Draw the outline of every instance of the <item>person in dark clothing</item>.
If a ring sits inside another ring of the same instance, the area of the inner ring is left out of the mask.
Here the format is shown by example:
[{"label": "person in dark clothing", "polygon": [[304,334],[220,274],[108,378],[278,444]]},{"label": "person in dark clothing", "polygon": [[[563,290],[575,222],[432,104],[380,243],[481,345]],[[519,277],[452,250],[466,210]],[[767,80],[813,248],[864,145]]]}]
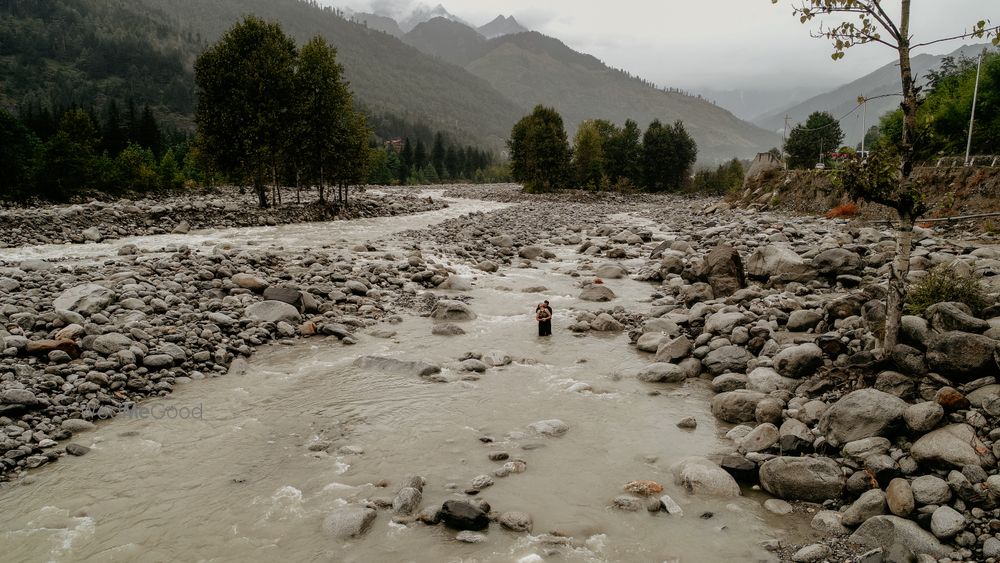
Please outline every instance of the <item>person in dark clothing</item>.
[{"label": "person in dark clothing", "polygon": [[551,330],[552,311],[547,300],[536,307],[536,319],[539,324],[539,336],[551,336],[552,332]]}]

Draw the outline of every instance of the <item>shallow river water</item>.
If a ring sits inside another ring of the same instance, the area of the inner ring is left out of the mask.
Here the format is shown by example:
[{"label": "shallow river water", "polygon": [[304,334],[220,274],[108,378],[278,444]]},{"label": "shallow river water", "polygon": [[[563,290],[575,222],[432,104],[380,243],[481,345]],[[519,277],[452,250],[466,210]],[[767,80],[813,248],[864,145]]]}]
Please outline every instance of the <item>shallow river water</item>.
[{"label": "shallow river water", "polygon": [[[361,333],[357,346],[343,346],[334,337],[266,347],[253,356],[247,373],[180,385],[169,398],[151,402],[150,418],[121,416],[73,439],[93,448],[87,456],[59,461],[0,491],[0,561],[311,561],[382,562],[632,561],[730,562],[768,560],[758,542],[771,538],[795,541],[802,528],[798,518],[773,516],[761,508],[762,497],[750,491],[737,500],[690,496],[673,484],[668,467],[685,456],[710,454],[722,448],[724,432],[708,411],[710,393],[701,381],[673,387],[643,384],[628,375],[652,360],[628,345],[627,335],[577,337],[565,329],[579,310],[603,307],[576,300],[578,279],[568,275],[580,257],[569,247],[558,247],[559,261],[493,275],[463,271],[474,278],[470,304],[480,318],[464,324],[466,336],[433,336],[431,319],[405,315],[402,323],[375,327],[396,332],[389,340]],[[321,532],[323,516],[348,501],[393,495],[404,476],[416,474],[426,478],[423,505],[460,497],[472,478],[501,466],[486,456],[497,449],[527,461],[527,471],[500,479],[480,494],[498,511],[526,511],[534,517],[533,534],[514,534],[493,524],[483,544],[462,544],[447,528],[392,524],[390,511],[380,511],[372,530],[360,540],[338,541]],[[449,209],[407,217],[145,238],[108,244],[200,245],[207,241],[307,248],[321,240],[373,240],[472,210],[500,208],[501,204],[457,200]],[[624,484],[637,478],[659,481],[684,510],[684,516],[618,512],[609,506]],[[438,363],[451,383],[431,383],[409,376],[369,372],[352,365],[357,356],[373,354]],[[508,352],[515,362],[466,382],[456,363],[465,352]],[[652,286],[626,279],[606,282],[631,309],[642,311]],[[548,298],[555,309],[554,336],[539,340],[532,317],[535,303]],[[571,428],[559,439],[534,436],[526,425],[556,417]],[[574,547],[548,557],[537,536],[554,531],[574,537]],[[200,412],[199,418],[158,418],[168,406]],[[684,432],[674,425],[688,415],[697,417],[698,429]],[[80,246],[62,254],[93,258],[100,253]],[[330,453],[309,451],[311,443],[331,442]],[[54,249],[33,249],[24,255],[56,256]],[[363,454],[337,454],[342,446],[356,446]],[[532,286],[546,286],[544,294],[521,291]]]}]

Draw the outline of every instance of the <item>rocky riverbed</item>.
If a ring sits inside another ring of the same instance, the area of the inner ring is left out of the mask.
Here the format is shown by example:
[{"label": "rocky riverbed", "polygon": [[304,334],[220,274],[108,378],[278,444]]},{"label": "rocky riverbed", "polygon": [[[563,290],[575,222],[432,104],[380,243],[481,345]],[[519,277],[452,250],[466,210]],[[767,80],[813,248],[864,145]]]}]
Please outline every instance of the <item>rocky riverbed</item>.
[{"label": "rocky riverbed", "polygon": [[[724,446],[700,456],[671,460],[672,484],[627,475],[617,493],[608,492],[607,507],[620,511],[683,512],[673,497],[660,495],[665,485],[680,488],[697,503],[759,494],[765,510],[791,522],[808,514],[812,531],[779,541],[760,538],[776,559],[799,561],[1000,561],[1000,481],[996,461],[1000,454],[1000,389],[996,357],[1000,311],[990,308],[978,319],[961,305],[944,303],[904,320],[904,341],[882,362],[874,353],[883,313],[881,288],[895,247],[891,231],[821,219],[736,210],[714,200],[675,197],[583,194],[524,196],[513,186],[451,187],[445,195],[505,202],[506,208],[470,213],[394,235],[392,245],[378,240],[300,250],[219,245],[131,250],[102,262],[34,261],[6,263],[0,271],[3,360],[0,364],[0,464],[9,478],[70,455],[87,455],[87,447],[72,437],[150,397],[167,395],[178,384],[247,370],[246,358],[263,344],[319,337],[348,345],[390,335],[392,323],[417,314],[433,319],[435,335],[460,335],[482,325],[475,300],[463,296],[477,279],[512,280],[509,290],[546,295],[545,286],[515,288],[518,272],[542,269],[572,279],[572,293],[555,304],[562,327],[584,339],[605,342],[608,335],[625,334],[622,353],[639,355],[615,376],[633,379],[653,396],[712,389],[711,412],[722,426]],[[464,531],[459,541],[485,541],[478,533],[494,524],[518,534],[532,530],[532,517],[511,506],[501,513],[474,499],[496,479],[524,470],[524,460],[505,452],[498,474],[475,476],[460,495],[441,505],[421,503],[424,478],[406,479],[391,496],[367,495],[328,515],[324,530],[335,537],[363,536],[381,510],[392,511],[398,525],[437,524]],[[915,240],[912,279],[941,264],[980,275],[996,299],[1000,251],[947,240],[922,229]],[[501,353],[455,350],[455,367],[377,354],[358,357],[357,369],[397,373],[432,382],[456,382],[512,360]],[[558,419],[533,422],[531,433],[555,438],[573,429]],[[553,554],[583,546],[582,540],[555,534],[548,539]],[[646,295],[616,294],[615,279],[644,283]],[[685,430],[717,422],[664,412]],[[381,190],[393,201],[404,193],[399,188]]]},{"label": "rocky riverbed", "polygon": [[180,195],[156,196],[139,200],[92,201],[78,204],[0,209],[0,248],[32,245],[98,242],[136,236],[164,234],[186,234],[192,230],[281,225],[295,223],[389,216],[440,209],[443,203],[400,193],[391,199],[359,190],[352,190],[348,203],[319,202],[314,191],[297,192],[282,188],[282,203],[266,209],[259,208],[253,190],[223,187],[213,189],[195,190]]}]

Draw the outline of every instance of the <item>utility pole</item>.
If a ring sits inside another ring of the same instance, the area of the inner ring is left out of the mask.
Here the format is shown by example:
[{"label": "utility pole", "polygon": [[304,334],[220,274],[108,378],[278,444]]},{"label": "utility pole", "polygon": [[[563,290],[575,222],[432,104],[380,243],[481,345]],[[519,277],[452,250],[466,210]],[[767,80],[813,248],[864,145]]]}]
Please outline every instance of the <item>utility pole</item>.
[{"label": "utility pole", "polygon": [[866,116],[867,112],[867,99],[863,96],[859,96],[859,100],[862,104],[863,108],[862,138],[861,147],[861,156],[863,160],[866,157],[865,152],[865,142],[867,134]]},{"label": "utility pole", "polygon": [[978,60],[976,78],[971,112],[965,161],[965,165],[966,167],[970,166],[970,155],[976,105],[977,101],[978,88],[980,79],[981,65],[983,57],[983,53],[981,52]]}]

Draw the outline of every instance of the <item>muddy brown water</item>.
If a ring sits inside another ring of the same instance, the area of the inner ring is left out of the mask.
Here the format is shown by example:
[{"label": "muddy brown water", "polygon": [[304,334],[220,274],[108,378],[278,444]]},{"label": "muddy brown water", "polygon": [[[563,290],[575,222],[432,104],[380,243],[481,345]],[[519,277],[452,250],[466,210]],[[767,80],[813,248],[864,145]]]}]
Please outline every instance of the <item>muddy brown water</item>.
[{"label": "muddy brown water", "polygon": [[[565,329],[578,311],[605,307],[576,300],[579,279],[569,275],[581,258],[571,247],[555,247],[560,259],[531,269],[508,269],[498,276],[455,267],[472,278],[471,305],[479,319],[462,324],[468,334],[452,337],[431,335],[431,319],[405,315],[402,323],[377,327],[397,333],[387,340],[362,333],[356,346],[344,346],[335,339],[311,339],[263,348],[251,359],[248,373],[179,385],[169,398],[149,402],[147,416],[123,415],[73,439],[94,449],[82,458],[66,458],[0,490],[0,559],[7,561],[331,561],[360,562],[655,561],[710,562],[765,561],[771,556],[757,544],[771,538],[794,542],[803,535],[804,517],[774,517],[760,506],[765,497],[750,491],[735,500],[690,495],[674,485],[668,467],[685,456],[710,454],[724,448],[724,429],[711,417],[704,381],[680,386],[655,386],[638,382],[630,374],[652,360],[628,345],[625,334],[578,337]],[[390,512],[382,510],[368,535],[347,542],[326,537],[320,529],[324,516],[344,503],[393,494],[404,476],[416,474],[427,479],[423,505],[461,497],[471,478],[498,468],[486,455],[497,449],[527,461],[527,472],[500,479],[480,494],[498,511],[527,511],[535,520],[532,534],[514,534],[492,525],[483,544],[463,544],[447,528],[392,524]],[[157,246],[217,242],[308,248],[329,240],[374,240],[476,209],[498,209],[502,204],[462,200],[445,210],[405,217],[151,237],[80,248],[22,248],[23,256],[94,258],[102,245],[107,255],[124,242]],[[684,516],[615,511],[609,505],[627,481],[654,479],[683,507]],[[449,383],[431,383],[412,376],[368,372],[352,365],[362,354],[438,363]],[[468,381],[456,366],[463,353],[505,351],[515,362]],[[642,311],[653,286],[627,279],[607,281],[626,307]],[[534,304],[547,297],[555,309],[554,336],[539,340],[533,318]],[[556,417],[571,427],[563,437],[547,438],[532,434],[527,424]],[[573,545],[549,556],[539,536],[554,531],[574,537]],[[679,430],[675,422],[690,415],[698,420],[697,430]],[[328,452],[309,451],[315,442],[330,442]],[[344,445],[362,449],[362,454],[337,454]],[[548,288],[541,294],[521,291],[535,285]],[[387,479],[385,489],[372,484]]]}]

